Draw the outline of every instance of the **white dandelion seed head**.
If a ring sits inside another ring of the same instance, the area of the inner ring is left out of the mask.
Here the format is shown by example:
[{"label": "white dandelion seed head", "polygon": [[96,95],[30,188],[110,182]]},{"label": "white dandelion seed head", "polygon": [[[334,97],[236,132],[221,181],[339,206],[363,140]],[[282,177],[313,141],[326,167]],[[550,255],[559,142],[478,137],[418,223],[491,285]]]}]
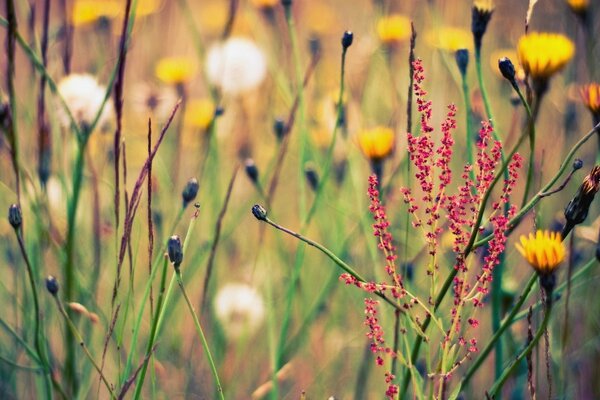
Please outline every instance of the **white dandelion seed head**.
[{"label": "white dandelion seed head", "polygon": [[215,299],[214,306],[216,315],[224,330],[227,337],[232,340],[236,340],[242,337],[252,335],[262,324],[265,317],[265,308],[263,300],[260,294],[252,287],[248,285],[240,283],[231,283],[222,287],[218,292]]},{"label": "white dandelion seed head", "polygon": [[206,60],[206,69],[209,81],[213,84],[218,87],[226,94],[234,96],[251,90],[257,88],[265,79],[267,72],[267,65],[266,58],[262,50],[251,40],[244,38],[233,38],[229,39],[222,43],[213,45],[209,51]]},{"label": "white dandelion seed head", "polygon": [[[77,124],[81,127],[91,125],[98,111],[102,105],[106,92],[106,88],[98,83],[94,76],[87,74],[71,74],[60,81],[58,85],[58,91],[64,100]],[[109,99],[105,104],[100,115],[97,126],[101,128],[105,126],[111,118],[113,112],[112,101]],[[71,121],[67,112],[62,104],[58,104],[58,115],[61,125],[68,129],[71,125]]]}]

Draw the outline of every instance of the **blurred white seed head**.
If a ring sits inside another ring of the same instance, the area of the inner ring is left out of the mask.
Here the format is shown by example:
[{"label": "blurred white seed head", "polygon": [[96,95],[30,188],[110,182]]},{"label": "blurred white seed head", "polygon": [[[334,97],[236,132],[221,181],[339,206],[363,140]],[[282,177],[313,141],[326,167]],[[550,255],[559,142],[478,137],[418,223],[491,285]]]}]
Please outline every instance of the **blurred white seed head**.
[{"label": "blurred white seed head", "polygon": [[135,111],[147,118],[149,114],[161,121],[166,120],[169,116],[178,100],[177,94],[172,86],[159,87],[146,83],[138,83],[132,87],[131,96],[132,104],[135,109]]},{"label": "blurred white seed head", "polygon": [[216,315],[224,330],[227,337],[231,340],[235,340],[253,334],[262,324],[265,317],[265,308],[263,300],[260,294],[252,287],[245,284],[237,283],[232,283],[224,286],[217,293],[214,305]]},{"label": "blurred white seed head", "polygon": [[[58,85],[58,91],[63,98],[75,120],[80,127],[90,126],[102,104],[106,93],[106,88],[98,83],[94,76],[87,74],[71,74],[60,81]],[[104,106],[100,115],[98,122],[97,127],[101,128],[105,126],[112,116],[113,110],[112,101],[109,99]],[[61,103],[57,105],[59,121],[64,128],[70,128],[71,124],[68,114]]]},{"label": "blurred white seed head", "polygon": [[226,94],[234,96],[251,90],[256,88],[262,83],[266,76],[267,70],[267,65],[265,56],[262,50],[251,40],[244,38],[234,38],[229,39],[222,43],[214,45],[210,48],[206,60],[206,69],[208,77],[211,83],[218,87]]}]

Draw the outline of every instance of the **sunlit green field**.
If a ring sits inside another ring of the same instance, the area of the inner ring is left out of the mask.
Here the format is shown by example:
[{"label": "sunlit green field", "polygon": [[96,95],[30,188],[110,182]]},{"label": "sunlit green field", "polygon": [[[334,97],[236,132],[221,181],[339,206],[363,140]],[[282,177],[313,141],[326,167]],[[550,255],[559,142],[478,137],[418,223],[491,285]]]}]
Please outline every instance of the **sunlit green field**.
[{"label": "sunlit green field", "polygon": [[600,210],[596,196],[600,182],[600,95],[599,4],[582,0],[506,1],[276,0],[5,0],[0,7],[0,205],[5,217],[0,220],[0,399],[453,399],[512,398],[600,399],[600,298],[596,290],[600,260]]}]

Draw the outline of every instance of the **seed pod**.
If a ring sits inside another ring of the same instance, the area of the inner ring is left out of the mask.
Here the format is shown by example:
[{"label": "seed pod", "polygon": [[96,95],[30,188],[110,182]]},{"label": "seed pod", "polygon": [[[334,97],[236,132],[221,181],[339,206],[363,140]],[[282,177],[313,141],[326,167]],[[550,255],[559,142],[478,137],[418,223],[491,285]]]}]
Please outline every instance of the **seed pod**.
[{"label": "seed pod", "polygon": [[50,275],[46,278],[46,287],[49,293],[50,293],[54,296],[56,296],[59,290],[59,286],[58,282],[54,276]]},{"label": "seed pod", "polygon": [[14,229],[18,229],[21,226],[22,222],[22,214],[21,209],[18,204],[12,204],[9,208],[8,218],[9,222]]},{"label": "seed pod", "polygon": [[353,42],[353,32],[349,31],[345,31],[342,37],[341,42],[343,49],[345,50],[351,46]]},{"label": "seed pod", "polygon": [[175,269],[178,270],[181,263],[183,259],[183,251],[181,241],[178,235],[174,235],[169,238],[167,245],[167,249],[170,262],[173,264]]},{"label": "seed pod", "polygon": [[262,221],[266,221],[267,214],[267,210],[263,207],[257,204],[252,207],[252,213],[257,219]]},{"label": "seed pod", "polygon": [[199,188],[199,184],[196,178],[191,178],[187,183],[182,192],[183,206],[184,208],[191,202],[196,198]]}]

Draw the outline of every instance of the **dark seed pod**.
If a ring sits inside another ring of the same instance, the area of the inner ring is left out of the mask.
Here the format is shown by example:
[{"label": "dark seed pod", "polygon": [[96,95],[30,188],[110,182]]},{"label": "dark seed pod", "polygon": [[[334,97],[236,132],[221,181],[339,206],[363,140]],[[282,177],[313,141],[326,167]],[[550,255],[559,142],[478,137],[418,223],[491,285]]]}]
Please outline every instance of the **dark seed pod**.
[{"label": "dark seed pod", "polygon": [[174,235],[169,238],[167,245],[167,249],[170,262],[174,265],[175,269],[178,270],[181,263],[183,259],[183,251],[181,241],[178,235]]}]

